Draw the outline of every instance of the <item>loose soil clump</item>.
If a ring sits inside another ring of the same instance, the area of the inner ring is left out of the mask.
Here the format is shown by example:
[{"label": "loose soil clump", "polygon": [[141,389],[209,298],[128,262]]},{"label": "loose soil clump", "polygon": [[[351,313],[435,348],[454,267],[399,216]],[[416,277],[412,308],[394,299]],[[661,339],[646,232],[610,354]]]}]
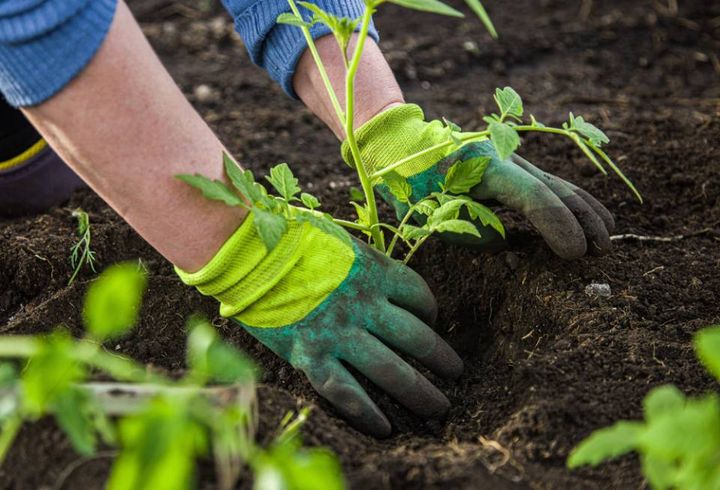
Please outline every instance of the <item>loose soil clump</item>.
[{"label": "loose soil clump", "polygon": [[[617,217],[617,234],[671,237],[671,241],[616,240],[612,254],[569,262],[556,258],[532,229],[512,211],[501,211],[510,235],[507,250],[490,256],[432,241],[411,264],[428,280],[442,308],[436,329],[461,353],[467,368],[459,382],[438,382],[454,405],[446,421],[428,424],[411,416],[392,400],[368,386],[396,428],[392,438],[376,441],[349,428],[298,373],[250,337],[217,316],[216,303],[181,285],[172,268],[91,191],[78,191],[68,204],[37,217],[0,221],[0,334],[41,333],[60,323],[79,333],[81,300],[92,274],[85,271],[71,287],[68,254],[75,237],[74,207],[89,211],[100,265],[139,258],[151,274],[139,328],[109,348],[170,372],[184,369],[184,320],[195,311],[211,316],[225,337],[251,355],[265,369],[260,394],[260,438],[268,439],[286,411],[311,404],[315,411],[303,431],[307,444],[328,446],[339,455],[352,488],[638,488],[642,481],[636,457],[628,456],[598,468],[569,472],[563,466],[570,449],[593,430],[623,418],[640,418],[642,397],[654,386],[673,382],[691,396],[717,387],[695,360],[690,341],[697,329],[720,322],[720,61],[719,4],[702,0],[683,1],[678,13],[666,12],[649,0],[597,0],[588,15],[576,2],[517,0],[510,10],[500,1],[486,1],[502,39],[493,43],[475,20],[458,21],[387,7],[377,18],[384,49],[409,101],[420,103],[430,117],[445,116],[468,129],[482,126],[481,116],[491,110],[494,87],[512,85],[524,98],[529,111],[556,125],[570,109],[605,129],[612,141],[609,150],[642,192],[647,204],[639,205],[618,179],[597,174],[567,140],[530,136],[519,153],[543,168],[577,183],[598,197]],[[258,173],[283,160],[290,163],[305,189],[321,197],[327,209],[345,218],[352,171],[340,161],[337,141],[305,108],[289,99],[251,63],[220,6],[199,9],[200,1],[134,0],[129,2],[161,57],[186,94],[239,160]],[[107,454],[82,462],[49,419],[26,427],[0,471],[0,489],[46,489],[65,477],[64,488],[102,489],[111,460]],[[587,295],[587,285],[608,284],[611,296]],[[201,488],[214,488],[210,465],[200,471]]]}]

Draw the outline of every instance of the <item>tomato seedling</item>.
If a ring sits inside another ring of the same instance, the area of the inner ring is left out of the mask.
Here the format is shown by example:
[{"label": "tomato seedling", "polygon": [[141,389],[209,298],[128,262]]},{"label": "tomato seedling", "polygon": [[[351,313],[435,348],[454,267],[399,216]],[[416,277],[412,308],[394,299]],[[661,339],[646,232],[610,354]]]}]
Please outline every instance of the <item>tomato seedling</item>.
[{"label": "tomato seedling", "polygon": [[[383,3],[392,3],[408,8],[457,17],[464,16],[461,12],[437,0],[365,0],[366,9],[359,19],[339,18],[310,2],[287,0],[291,11],[280,15],[276,22],[301,28],[337,116],[343,128],[362,190],[352,203],[358,216],[355,221],[340,220],[318,211],[319,203],[315,197],[302,193],[288,165],[284,163],[273,168],[268,179],[279,195],[270,195],[264,187],[256,182],[250,170],[242,172],[228,156],[224,156],[225,168],[234,189],[219,181],[212,181],[200,175],[182,175],[178,177],[201,190],[206,197],[245,208],[255,213],[255,225],[266,246],[271,249],[287,229],[287,220],[305,221],[339,237],[346,235],[339,232],[338,225],[364,233],[375,248],[389,256],[395,254],[399,241],[408,246],[404,259],[406,264],[431,235],[442,232],[450,232],[480,236],[474,223],[460,218],[460,211],[464,208],[472,219],[490,226],[504,236],[504,227],[493,211],[464,195],[481,181],[489,160],[479,158],[457,162],[448,171],[441,190],[417,202],[412,202],[409,182],[395,172],[398,168],[430,153],[443,149],[455,150],[470,142],[491,140],[500,159],[509,158],[521,144],[520,134],[534,132],[562,135],[572,140],[602,173],[607,174],[606,164],[616,173],[642,203],[641,194],[602,148],[610,140],[598,127],[571,113],[562,127],[550,127],[541,123],[531,114],[527,120],[522,119],[525,112],[521,96],[511,87],[497,88],[494,97],[499,112],[483,117],[487,128],[474,132],[462,132],[460,126],[445,120],[447,139],[371,173],[366,170],[355,136],[354,120],[355,108],[355,80],[373,14]],[[309,30],[314,24],[323,24],[331,30],[342,54],[345,67],[345,107],[341,107]],[[382,222],[379,217],[374,187],[382,183],[407,209],[397,226]],[[465,0],[495,37],[496,32],[482,4],[476,0]],[[348,53],[351,37],[359,30],[353,53]],[[310,19],[302,15],[298,5],[309,11]]]}]

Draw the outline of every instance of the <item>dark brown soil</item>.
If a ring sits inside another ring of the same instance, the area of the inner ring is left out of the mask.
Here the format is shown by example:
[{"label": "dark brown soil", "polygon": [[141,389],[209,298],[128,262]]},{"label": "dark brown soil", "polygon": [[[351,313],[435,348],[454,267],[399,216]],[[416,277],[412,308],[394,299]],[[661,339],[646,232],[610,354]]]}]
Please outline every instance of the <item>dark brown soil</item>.
[{"label": "dark brown soil", "polygon": [[[261,436],[265,438],[286,411],[305,404],[317,407],[304,432],[307,443],[325,445],[338,452],[352,488],[639,488],[643,482],[634,456],[592,470],[568,472],[563,464],[570,449],[593,430],[618,419],[640,417],[643,394],[656,385],[672,382],[691,395],[717,387],[695,361],[690,341],[695,330],[720,321],[720,61],[720,3],[703,0],[680,1],[680,13],[666,12],[654,1],[602,0],[582,2],[593,7],[589,18],[583,19],[579,2],[518,0],[512,2],[486,1],[502,37],[493,43],[476,22],[445,19],[388,8],[376,19],[383,35],[382,45],[410,101],[421,103],[431,118],[443,115],[468,128],[480,126],[482,114],[493,108],[491,94],[496,86],[512,85],[525,97],[527,107],[544,121],[558,125],[570,109],[601,125],[613,140],[611,152],[643,191],[647,203],[640,206],[618,180],[594,173],[565,140],[527,138],[521,153],[546,169],[578,183],[600,198],[617,215],[618,232],[680,238],[666,243],[619,240],[610,256],[566,262],[554,257],[536,234],[512,213],[505,214],[510,230],[509,250],[493,255],[481,255],[435,242],[418,255],[413,266],[429,281],[442,307],[438,330],[461,352],[468,369],[457,383],[439,383],[454,404],[445,424],[423,424],[383,396],[380,401],[397,430],[389,440],[377,441],[351,430],[295,371],[245,334],[216,318],[215,305],[182,285],[165,262],[90,191],[78,191],[69,204],[37,217],[0,222],[0,333],[39,333],[61,323],[78,332],[81,297],[92,275],[86,272],[71,288],[66,286],[74,227],[71,210],[79,205],[89,211],[95,232],[94,244],[102,265],[140,257],[152,275],[139,329],[116,345],[117,351],[170,370],[183,369],[183,320],[197,310],[214,317],[225,337],[251,354],[266,369],[261,395]],[[353,173],[340,162],[336,140],[302,106],[286,98],[248,59],[219,6],[200,8],[209,2],[138,0],[130,2],[166,65],[196,106],[243,163],[259,172],[280,161],[290,162],[306,188],[322,197],[329,208],[342,214]],[[48,420],[26,427],[0,472],[0,488],[23,489],[48,488],[77,458],[60,432]],[[80,465],[63,488],[101,488],[110,460],[102,458]],[[610,284],[612,297],[592,298],[583,291],[593,281]],[[218,98],[199,102],[193,92],[198,84],[208,84]],[[206,474],[203,485],[212,489],[212,475]]]}]

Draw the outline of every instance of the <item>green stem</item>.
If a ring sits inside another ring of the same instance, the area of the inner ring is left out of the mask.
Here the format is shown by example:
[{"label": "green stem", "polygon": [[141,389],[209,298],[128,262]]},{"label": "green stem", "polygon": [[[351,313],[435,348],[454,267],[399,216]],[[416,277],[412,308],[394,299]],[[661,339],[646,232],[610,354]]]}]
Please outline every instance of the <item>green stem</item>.
[{"label": "green stem", "polygon": [[354,222],[346,220],[339,219],[333,218],[333,221],[337,224],[344,227],[356,230],[365,232],[369,232],[370,228],[364,225]]},{"label": "green stem", "polygon": [[[392,253],[396,245],[397,241],[400,236],[400,230],[402,230],[403,226],[407,224],[411,218],[416,208],[420,201],[419,202],[411,206],[410,207],[398,226],[398,233],[396,233],[391,242],[386,253],[387,257],[392,257]],[[403,241],[407,242],[403,237]]]},{"label": "green stem", "polygon": [[40,346],[40,342],[38,339],[28,336],[17,336],[9,335],[0,337],[0,358],[28,358],[36,354],[39,350]]},{"label": "green stem", "polygon": [[408,253],[403,261],[404,264],[407,265],[413,256],[416,252],[424,243],[429,237],[430,235],[418,239],[415,244]]},{"label": "green stem", "polygon": [[[340,104],[328,76],[327,71],[318,52],[310,31],[306,26],[300,26],[314,61],[317,67],[333,107],[339,120],[342,122],[344,118],[344,115]],[[288,3],[293,13],[298,17],[302,18],[294,0],[288,0]]]},{"label": "green stem", "polygon": [[374,246],[381,252],[385,251],[384,235],[381,228],[372,226],[379,223],[377,205],[372,182],[364,165],[354,133],[354,86],[355,78],[363,52],[365,43],[368,33],[373,11],[371,7],[367,6],[362,18],[361,28],[353,56],[346,74],[346,104],[344,128],[347,139],[368,207],[368,219]]},{"label": "green stem", "polygon": [[[437,144],[415,153],[395,162],[388,166],[372,174],[373,180],[394,171],[394,170],[407,163],[428,154],[445,148],[454,144],[455,142],[451,139]],[[486,138],[490,135],[489,131],[482,131],[480,132],[466,133],[457,137],[463,142],[467,142],[471,140],[482,138]]]}]

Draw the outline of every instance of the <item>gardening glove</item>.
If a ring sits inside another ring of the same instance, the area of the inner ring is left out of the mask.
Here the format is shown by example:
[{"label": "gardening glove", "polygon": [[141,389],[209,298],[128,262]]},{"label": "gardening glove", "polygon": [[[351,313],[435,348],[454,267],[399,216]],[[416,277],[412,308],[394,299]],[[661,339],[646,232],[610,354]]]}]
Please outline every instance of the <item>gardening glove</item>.
[{"label": "gardening glove", "polygon": [[[487,140],[468,143],[455,151],[451,147],[430,152],[397,168],[396,172],[407,179],[412,188],[412,202],[416,202],[434,192],[439,191],[447,171],[454,163],[478,157],[490,157],[490,162],[480,183],[467,194],[476,201],[495,201],[520,212],[532,223],[555,253],[565,259],[579,258],[588,252],[596,254],[606,253],[611,247],[610,234],[614,228],[614,220],[610,212],[591,195],[573,184],[539,169],[520,156],[514,155],[504,161],[499,158],[492,143]],[[448,137],[447,129],[441,121],[426,122],[421,107],[411,104],[402,104],[380,113],[357,130],[355,134],[363,163],[370,174],[415,153],[447,141]],[[497,231],[477,223],[482,238],[472,244],[488,249],[496,249],[503,239]],[[377,188],[382,197],[394,206],[400,216],[406,212],[407,206],[396,199],[382,183]],[[347,140],[342,147],[343,157],[348,164],[353,161]],[[453,235],[466,243],[468,235]]]},{"label": "gardening glove", "polygon": [[306,223],[288,222],[289,230],[271,252],[266,249],[253,223],[255,214],[251,213],[206,266],[192,274],[176,269],[183,282],[220,301],[220,315],[230,318],[278,355],[306,374],[313,387],[359,430],[378,437],[390,435],[390,423],[343,363],[350,365],[413,412],[427,418],[441,417],[449,408],[449,401],[438,389],[394,352],[391,347],[413,357],[439,376],[453,378],[462,374],[462,362],[453,349],[429,327],[436,318],[436,302],[426,283],[417,273],[349,236],[344,241]]}]

